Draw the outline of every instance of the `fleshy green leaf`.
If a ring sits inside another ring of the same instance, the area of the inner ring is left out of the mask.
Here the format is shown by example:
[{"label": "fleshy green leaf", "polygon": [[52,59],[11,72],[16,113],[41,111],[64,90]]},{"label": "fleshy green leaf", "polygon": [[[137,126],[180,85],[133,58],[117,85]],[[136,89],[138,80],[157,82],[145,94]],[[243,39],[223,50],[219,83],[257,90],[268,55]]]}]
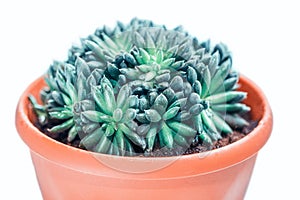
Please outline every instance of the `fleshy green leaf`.
[{"label": "fleshy green leaf", "polygon": [[[158,95],[154,102],[154,106],[153,104],[154,109],[159,108],[163,109],[161,110],[166,110],[166,109],[168,105],[168,101],[166,97],[164,96],[166,95],[161,94],[159,95]],[[147,113],[146,116],[147,118]]]},{"label": "fleshy green leaf", "polygon": [[224,113],[228,112],[232,113],[232,112],[236,113],[240,113],[249,112],[250,111],[250,107],[246,106],[245,104],[239,103],[236,103],[232,104],[224,104],[212,105],[211,108],[215,111],[221,112]]},{"label": "fleshy green leaf", "polygon": [[89,120],[93,122],[101,123],[106,122],[112,122],[112,117],[101,112],[90,110],[88,111],[81,112],[83,113],[81,114]]},{"label": "fleshy green leaf", "polygon": [[148,151],[152,151],[152,150],[154,146],[155,139],[157,134],[157,130],[156,127],[152,127],[147,133],[146,138],[147,147]]},{"label": "fleshy green leaf", "polygon": [[102,135],[103,137],[103,132],[101,128],[96,129],[95,131],[88,135],[83,138],[82,139],[80,142],[80,146],[84,146],[85,148],[89,150],[93,148],[98,142],[100,139]]},{"label": "fleshy green leaf", "polygon": [[173,144],[174,140],[172,134],[172,130],[165,124],[164,123],[159,133],[159,138],[160,136],[161,140],[165,146],[169,148],[173,148]]},{"label": "fleshy green leaf", "polygon": [[74,121],[72,117],[71,119],[70,119],[66,121],[61,124],[55,126],[50,129],[49,128],[49,132],[54,133],[60,133],[65,131],[72,127],[74,125]]},{"label": "fleshy green leaf", "polygon": [[246,98],[247,93],[238,91],[228,91],[228,92],[216,94],[208,97],[205,99],[207,100],[211,103],[209,104],[220,104],[228,102],[239,102]]},{"label": "fleshy green leaf", "polygon": [[161,116],[157,111],[153,109],[148,109],[150,110],[145,110],[145,116],[148,121],[153,122],[157,122],[161,120]]},{"label": "fleshy green leaf", "polygon": [[100,140],[94,148],[93,150],[96,152],[101,153],[107,153],[109,149],[112,144],[112,143],[108,137],[104,134],[103,133]]},{"label": "fleshy green leaf", "polygon": [[176,106],[174,107],[173,107],[169,109],[164,113],[163,118],[164,120],[168,120],[174,118],[177,114],[180,109],[180,107]]},{"label": "fleshy green leaf", "polygon": [[209,70],[206,66],[206,68],[204,68],[203,73],[203,81],[201,82],[202,84],[201,83],[202,89],[201,96],[204,97],[209,93],[209,90],[211,82],[211,75]]},{"label": "fleshy green leaf", "polygon": [[124,87],[123,85],[119,91],[117,98],[117,107],[119,108],[123,108],[127,101],[130,93],[130,90],[127,84],[124,85]]},{"label": "fleshy green leaf", "polygon": [[196,131],[192,128],[185,124],[179,122],[173,121],[168,121],[167,123],[168,125],[174,132],[179,134],[185,137],[194,137],[196,133]]},{"label": "fleshy green leaf", "polygon": [[212,114],[212,119],[217,129],[221,132],[226,133],[224,134],[229,134],[233,132],[229,125],[220,117],[215,113]]},{"label": "fleshy green leaf", "polygon": [[146,144],[144,140],[141,137],[131,130],[125,125],[124,124],[120,124],[119,127],[124,133],[128,138],[130,140],[135,144],[139,146],[143,149],[147,148],[146,147]]}]

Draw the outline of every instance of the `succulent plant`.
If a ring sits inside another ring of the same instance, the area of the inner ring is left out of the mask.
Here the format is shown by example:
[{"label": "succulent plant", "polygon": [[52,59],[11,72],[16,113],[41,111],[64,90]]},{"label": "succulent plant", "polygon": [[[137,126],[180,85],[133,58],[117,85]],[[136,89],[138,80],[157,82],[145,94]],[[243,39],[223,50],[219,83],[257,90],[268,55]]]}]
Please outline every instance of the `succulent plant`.
[{"label": "succulent plant", "polygon": [[29,97],[36,113],[40,124],[47,127],[48,132],[58,134],[65,134],[69,143],[76,139],[80,140],[80,147],[96,152],[127,156],[150,153],[161,148],[172,149],[179,147],[187,149],[192,145],[202,145],[212,149],[213,142],[233,132],[234,128],[247,126],[248,122],[241,117],[241,113],[247,112],[251,109],[241,102],[247,97],[245,92],[237,91],[239,76],[237,72],[232,69],[232,57],[226,46],[221,43],[211,47],[210,40],[202,42],[187,33],[180,26],[170,30],[163,26],[157,25],[150,21],[134,18],[128,25],[118,22],[116,27],[112,30],[105,26],[96,30],[95,33],[81,40],[81,45],[71,47],[68,58],[65,62],[54,61],[45,76],[46,87],[40,91],[42,104],[38,104],[33,96]]}]

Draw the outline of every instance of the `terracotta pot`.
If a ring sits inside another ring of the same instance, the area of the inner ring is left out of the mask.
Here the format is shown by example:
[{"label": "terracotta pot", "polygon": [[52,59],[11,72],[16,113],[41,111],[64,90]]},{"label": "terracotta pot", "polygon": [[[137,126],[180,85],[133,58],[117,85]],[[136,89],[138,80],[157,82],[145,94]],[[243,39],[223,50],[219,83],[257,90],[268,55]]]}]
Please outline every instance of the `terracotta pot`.
[{"label": "terracotta pot", "polygon": [[219,149],[204,153],[173,157],[158,158],[124,157],[113,156],[93,153],[68,146],[54,140],[41,133],[32,123],[32,112],[27,98],[28,94],[37,95],[44,85],[44,81],[41,77],[30,85],[20,98],[16,113],[16,126],[20,136],[29,147],[43,198],[48,200],[73,199],[86,199],[90,200],[97,199],[175,199],[243,199],[249,182],[258,152],[264,145],[270,136],[272,128],[272,113],[267,100],[262,91],[250,80],[242,75],[240,80],[241,90],[248,92],[248,97],[245,103],[251,106],[253,119],[259,120],[259,124],[249,135],[234,143]]}]

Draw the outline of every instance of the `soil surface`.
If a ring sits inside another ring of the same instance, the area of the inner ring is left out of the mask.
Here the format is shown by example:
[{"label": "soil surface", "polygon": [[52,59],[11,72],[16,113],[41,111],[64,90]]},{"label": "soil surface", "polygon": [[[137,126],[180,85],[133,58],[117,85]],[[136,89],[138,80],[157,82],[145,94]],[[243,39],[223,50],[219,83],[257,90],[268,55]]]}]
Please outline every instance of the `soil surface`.
[{"label": "soil surface", "polygon": [[[175,146],[172,150],[165,148],[159,149],[154,147],[154,151],[150,153],[138,154],[138,156],[147,157],[157,157],[174,156],[191,154],[209,151],[212,149],[205,146],[204,146],[199,143],[200,144],[192,145],[188,148],[184,148],[179,146]],[[230,134],[215,142],[212,148],[213,149],[217,149],[225,146],[235,142],[241,139],[251,132],[256,126],[257,126],[258,122],[250,119],[249,113],[248,115],[244,115],[243,118],[247,120],[249,122],[249,126],[245,127],[241,129],[235,129],[232,134]],[[40,130],[50,137],[58,141],[68,145],[86,150],[85,148],[79,147],[80,138],[77,136],[71,143],[67,141],[67,131],[66,133],[54,134],[50,133],[47,131],[47,127],[42,127],[38,124],[35,123],[35,126],[39,127]]]}]

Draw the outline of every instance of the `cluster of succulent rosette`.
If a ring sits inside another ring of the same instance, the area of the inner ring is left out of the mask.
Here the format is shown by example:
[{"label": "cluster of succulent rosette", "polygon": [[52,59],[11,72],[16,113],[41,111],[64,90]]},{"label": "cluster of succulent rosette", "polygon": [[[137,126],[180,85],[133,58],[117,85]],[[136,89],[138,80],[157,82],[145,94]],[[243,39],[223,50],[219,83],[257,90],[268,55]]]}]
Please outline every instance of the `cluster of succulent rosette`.
[{"label": "cluster of succulent rosette", "polygon": [[29,97],[42,127],[46,125],[48,133],[65,134],[69,142],[79,138],[81,147],[94,152],[126,156],[141,154],[147,155],[155,150],[163,149],[188,148],[192,145],[201,145],[212,149],[213,142],[233,132],[233,128],[245,127],[249,123],[241,117],[241,113],[247,112],[251,109],[241,102],[247,97],[245,92],[237,91],[239,76],[237,72],[232,69],[232,61],[231,54],[223,43],[211,47],[209,40],[202,42],[189,34],[179,27],[170,30],[163,26],[155,24],[150,21],[134,18],[127,26],[119,21],[114,29],[110,29],[106,26],[98,29],[92,34],[85,38],[81,39],[81,44],[70,49],[68,59],[62,62],[54,61],[45,76],[46,87],[40,91],[42,105],[38,104],[33,96]]}]

